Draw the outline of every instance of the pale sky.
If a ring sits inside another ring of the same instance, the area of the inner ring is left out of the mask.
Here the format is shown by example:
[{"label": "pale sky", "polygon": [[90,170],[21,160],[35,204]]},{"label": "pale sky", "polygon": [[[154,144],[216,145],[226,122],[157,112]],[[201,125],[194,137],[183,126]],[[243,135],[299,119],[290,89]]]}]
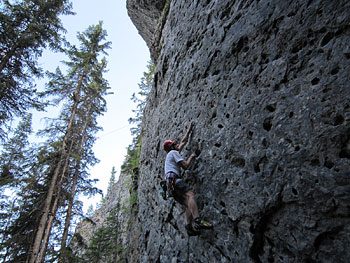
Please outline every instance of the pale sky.
[{"label": "pale sky", "polygon": [[[107,111],[104,116],[99,118],[99,126],[103,127],[103,131],[97,133],[99,138],[96,142],[94,148],[95,156],[101,161],[91,171],[91,178],[98,178],[100,181],[95,185],[106,193],[106,191],[111,173],[112,167],[115,166],[118,175],[125,156],[127,147],[132,141],[128,119],[134,115],[131,111],[137,107],[130,99],[133,93],[139,92],[138,84],[146,68],[147,64],[150,59],[148,48],[128,16],[127,13],[125,0],[72,0],[73,4],[73,10],[77,14],[74,16],[66,16],[62,17],[63,23],[68,32],[66,37],[72,44],[77,44],[76,33],[85,31],[91,25],[97,24],[100,20],[103,21],[103,28],[107,30],[108,35],[107,40],[112,42],[112,48],[106,51],[110,54],[107,58],[109,72],[104,76],[109,82],[111,90],[115,94],[107,96]],[[40,60],[41,66],[46,70],[54,71],[57,66],[63,67],[59,62],[65,59],[62,55],[46,52]],[[34,127],[44,125],[42,117],[48,114],[33,115],[33,123]],[[92,200],[84,201],[84,210],[85,212],[90,204],[96,205],[102,198],[98,195]]]}]

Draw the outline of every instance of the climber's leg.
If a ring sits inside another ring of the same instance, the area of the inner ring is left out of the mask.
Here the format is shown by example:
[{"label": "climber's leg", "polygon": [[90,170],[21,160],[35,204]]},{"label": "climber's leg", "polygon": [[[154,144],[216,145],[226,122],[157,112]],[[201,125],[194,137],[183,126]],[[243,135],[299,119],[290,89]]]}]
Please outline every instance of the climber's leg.
[{"label": "climber's leg", "polygon": [[195,199],[195,195],[194,195],[193,191],[188,191],[185,195],[185,201],[184,201],[186,209],[185,214],[185,218],[186,224],[189,224],[191,221],[191,217],[194,218],[200,217],[199,216],[198,207]]}]

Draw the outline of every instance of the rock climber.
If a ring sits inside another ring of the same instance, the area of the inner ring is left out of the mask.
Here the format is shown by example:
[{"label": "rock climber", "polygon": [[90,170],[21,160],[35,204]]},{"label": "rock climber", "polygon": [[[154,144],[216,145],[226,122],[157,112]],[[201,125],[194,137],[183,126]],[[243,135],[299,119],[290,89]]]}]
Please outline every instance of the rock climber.
[{"label": "rock climber", "polygon": [[184,181],[180,175],[180,169],[188,169],[192,161],[197,155],[194,153],[191,154],[187,160],[184,160],[180,154],[181,150],[183,149],[187,142],[190,134],[194,127],[193,123],[191,123],[185,135],[179,144],[178,144],[173,140],[170,139],[165,141],[163,145],[163,149],[167,152],[165,163],[165,176],[166,180],[172,189],[172,194],[175,200],[184,206],[186,210],[184,215],[186,224],[185,228],[189,236],[200,235],[200,229],[211,229],[213,225],[203,220],[199,215],[198,208],[195,197],[194,193],[191,189],[189,185]]}]

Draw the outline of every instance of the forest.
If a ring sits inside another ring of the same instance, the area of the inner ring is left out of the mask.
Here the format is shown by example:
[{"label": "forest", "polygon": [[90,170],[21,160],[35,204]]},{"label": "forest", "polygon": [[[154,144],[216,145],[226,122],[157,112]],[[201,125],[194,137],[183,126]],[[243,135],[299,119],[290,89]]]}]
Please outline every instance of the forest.
[{"label": "forest", "polygon": [[[71,2],[67,0],[34,1],[26,0],[13,1],[5,0],[0,3],[0,229],[0,262],[69,262],[69,242],[74,232],[75,222],[87,217],[82,210],[81,196],[92,196],[103,192],[95,186],[97,179],[90,179],[90,170],[98,161],[92,149],[97,139],[96,134],[101,129],[97,119],[107,111],[106,98],[111,88],[105,76],[107,65],[108,49],[112,48],[102,21],[89,27],[85,31],[76,33],[79,45],[70,44],[65,38],[66,31],[61,20],[61,16],[74,15]],[[150,62],[139,85],[140,91],[131,98],[137,105],[134,116],[128,120],[135,126],[130,130],[134,138],[129,148],[123,166],[123,170],[132,169],[137,161],[137,150],[140,144],[140,134],[142,113],[151,84],[153,67]],[[45,127],[36,133],[44,141],[39,143],[30,140],[33,134],[32,121],[34,112],[43,112],[52,105],[59,105],[60,109],[58,116],[49,119]],[[40,67],[38,61],[45,49],[64,54],[66,58],[52,73]],[[39,90],[36,85],[37,81],[44,77],[48,80],[43,90]],[[115,171],[113,166],[110,185],[114,183]]]}]

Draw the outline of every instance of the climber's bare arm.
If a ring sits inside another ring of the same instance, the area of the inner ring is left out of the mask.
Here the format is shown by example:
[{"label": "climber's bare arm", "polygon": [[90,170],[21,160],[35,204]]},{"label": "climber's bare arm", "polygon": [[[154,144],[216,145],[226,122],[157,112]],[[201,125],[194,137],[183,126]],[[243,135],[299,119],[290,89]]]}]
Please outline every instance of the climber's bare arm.
[{"label": "climber's bare arm", "polygon": [[197,156],[195,153],[192,153],[190,157],[185,161],[184,160],[180,162],[179,163],[179,164],[182,168],[186,170],[188,169],[190,165],[192,160]]},{"label": "climber's bare arm", "polygon": [[180,152],[184,147],[188,141],[189,136],[192,130],[193,130],[194,125],[195,124],[191,123],[185,135],[182,139],[179,145],[178,146],[178,151]]}]

